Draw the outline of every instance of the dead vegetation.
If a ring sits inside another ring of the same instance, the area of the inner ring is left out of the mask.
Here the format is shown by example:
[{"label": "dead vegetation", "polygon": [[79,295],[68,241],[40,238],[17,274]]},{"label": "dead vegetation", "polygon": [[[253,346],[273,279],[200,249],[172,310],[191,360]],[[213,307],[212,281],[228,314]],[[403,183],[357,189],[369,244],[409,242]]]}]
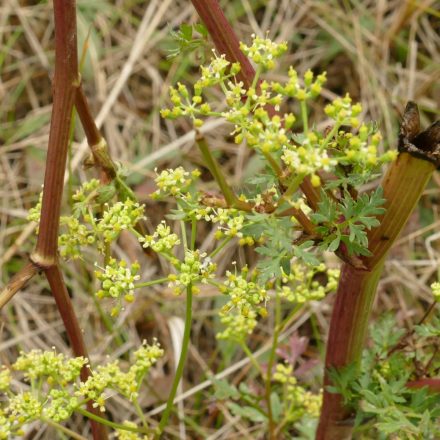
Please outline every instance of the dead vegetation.
[{"label": "dead vegetation", "polygon": [[[327,70],[329,79],[324,95],[329,98],[347,91],[363,104],[367,118],[376,120],[383,132],[386,148],[396,148],[397,122],[407,100],[418,101],[424,127],[437,118],[440,98],[440,22],[437,1],[367,1],[363,2],[267,0],[235,0],[223,3],[240,37],[247,42],[251,33],[289,41],[290,50],[284,61],[302,72],[309,68],[316,71]],[[167,59],[168,51],[175,46],[169,33],[183,22],[192,23],[198,19],[190,2],[181,0],[115,0],[78,0],[78,24],[80,47],[87,51],[82,67],[84,87],[113,157],[131,172],[130,180],[139,198],[147,203],[148,224],[152,229],[170,207],[153,204],[147,197],[153,190],[153,169],[188,163],[199,165],[203,162],[195,149],[190,125],[180,121],[174,124],[161,120],[158,110],[167,103],[169,86],[179,80],[191,84],[198,69],[201,53],[184,54],[173,60]],[[0,254],[2,283],[6,282],[22,265],[35,243],[35,225],[26,223],[27,210],[36,203],[42,182],[51,108],[51,80],[53,60],[53,26],[50,2],[3,0],[0,6]],[[107,357],[123,357],[143,339],[159,338],[168,355],[151,376],[151,393],[144,395],[140,402],[149,417],[155,418],[168,394],[174,367],[171,333],[177,331],[184,307],[183,300],[162,289],[146,289],[118,319],[113,333],[106,332],[100,317],[102,311],[92,295],[97,286],[93,278],[92,255],[85,255],[85,262],[64,263],[65,275],[93,362],[98,363]],[[186,418],[186,438],[232,439],[261,438],[262,432],[252,432],[220,403],[213,405],[208,392],[213,374],[238,384],[245,376],[252,383],[250,366],[238,348],[218,343],[215,339],[217,328],[216,311],[222,303],[217,291],[206,288],[196,299],[189,363],[184,383],[184,392],[178,399]],[[430,298],[429,284],[438,272],[440,214],[438,209],[440,179],[437,174],[423,197],[419,207],[388,260],[375,309],[376,314],[395,310],[402,327],[418,319]],[[56,348],[60,352],[70,352],[62,324],[45,281],[37,278],[2,310],[0,349],[1,363],[9,365],[21,350]],[[237,148],[228,138],[229,128],[220,120],[205,124],[204,131],[234,186],[242,184],[247,177],[259,172],[259,165],[246,150]],[[303,361],[323,358],[322,341],[327,333],[331,296],[324,301],[304,311],[282,337],[286,341],[297,332],[311,340]],[[75,127],[66,177],[65,194],[94,174],[81,166],[88,150],[83,133]],[[142,254],[127,236],[122,236],[114,253],[130,260],[138,259],[146,270],[142,276],[145,281],[159,271],[163,262]],[[263,358],[269,347],[271,316],[249,342],[256,355]],[[108,412],[119,420],[136,418],[124,401],[113,398]],[[221,271],[233,260],[244,260],[244,250],[232,245],[226,248],[218,261]],[[51,439],[55,433],[45,426],[33,426],[25,438]],[[200,249],[212,249],[214,235],[207,229],[198,239]],[[169,438],[184,438],[178,420],[168,430]],[[88,428],[81,419],[74,419],[70,427],[86,436]],[[213,424],[219,412],[223,413],[224,423],[220,430]],[[310,379],[318,381],[320,376],[318,369]],[[213,188],[206,172],[206,189]],[[318,103],[315,110],[318,117],[322,110]]]}]

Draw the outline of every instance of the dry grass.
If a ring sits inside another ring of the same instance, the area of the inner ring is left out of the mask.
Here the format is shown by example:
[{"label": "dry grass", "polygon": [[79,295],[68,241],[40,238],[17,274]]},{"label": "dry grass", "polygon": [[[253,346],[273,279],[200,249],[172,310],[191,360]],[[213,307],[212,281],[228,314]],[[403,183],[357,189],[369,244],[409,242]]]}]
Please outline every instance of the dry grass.
[{"label": "dry grass", "polygon": [[[289,41],[290,51],[275,77],[282,78],[289,63],[302,73],[307,69],[327,70],[329,79],[325,93],[326,99],[347,91],[364,105],[366,118],[376,120],[383,131],[386,147],[395,148],[399,113],[410,98],[420,104],[423,126],[438,117],[440,97],[440,22],[438,1],[352,1],[233,0],[223,2],[239,36],[247,42],[251,33]],[[83,67],[83,81],[99,125],[109,144],[112,156],[133,172],[131,180],[141,200],[146,200],[151,187],[152,168],[201,162],[194,148],[190,124],[184,121],[172,123],[160,119],[158,110],[167,103],[167,87],[179,80],[191,83],[197,71],[197,59],[192,54],[171,62],[165,58],[172,43],[169,32],[183,22],[195,22],[197,18],[189,0],[152,0],[78,0],[79,41],[84,42],[90,30],[87,57]],[[36,202],[42,181],[51,107],[51,67],[53,63],[53,27],[50,2],[2,0],[0,7],[0,255],[3,284],[21,267],[34,244],[36,227],[25,222],[27,211]],[[158,337],[168,354],[151,376],[151,392],[144,394],[141,403],[149,416],[154,417],[168,393],[173,367],[170,318],[183,316],[183,300],[172,296],[162,289],[143,291],[133,306],[127,309],[117,322],[114,334],[106,334],[92,295],[97,285],[88,278],[93,268],[84,263],[65,263],[66,279],[82,324],[93,362],[125,355],[144,338]],[[206,288],[197,298],[189,368],[185,377],[181,410],[186,417],[186,439],[262,439],[262,431],[249,430],[245,422],[236,419],[223,404],[216,404],[211,415],[208,409],[212,373],[238,384],[246,375],[249,383],[254,375],[239,349],[218,344],[215,340],[217,325],[215,310],[220,304],[217,292]],[[438,207],[440,178],[436,176],[387,263],[375,310],[378,315],[386,310],[394,311],[404,326],[420,316],[430,297],[428,286],[438,272],[440,215]],[[2,364],[12,363],[19,350],[54,347],[61,352],[69,352],[61,321],[45,282],[38,279],[18,294],[2,312],[0,351]],[[235,185],[259,170],[247,151],[227,142],[228,126],[213,120],[204,128],[212,146],[223,153],[223,165]],[[321,339],[326,337],[331,297],[304,310],[283,337],[297,331],[312,338],[311,356],[320,356]],[[92,175],[80,166],[87,152],[83,134],[76,128],[66,181],[66,194],[76,184]],[[140,260],[145,270],[143,277],[147,279],[159,271],[161,263],[143,256],[128,237],[123,236],[115,250],[117,255]],[[270,343],[271,321],[270,317],[250,343],[257,356],[264,355]],[[136,418],[131,407],[118,398],[112,398],[108,411],[120,420]],[[221,271],[234,259],[244,260],[244,251],[230,245],[218,261]],[[30,427],[27,439],[53,439],[56,433],[48,428],[38,425]],[[147,214],[152,228],[166,207],[157,208],[147,201]],[[197,238],[201,249],[211,249],[214,241],[210,230]],[[175,419],[168,432],[168,438],[185,438],[183,429]],[[88,427],[79,419],[75,419],[70,427],[88,437]],[[215,412],[223,413],[223,426],[217,430],[213,422],[219,417]],[[114,335],[120,331],[124,338],[122,345],[116,342]],[[319,102],[315,112],[325,124]]]}]

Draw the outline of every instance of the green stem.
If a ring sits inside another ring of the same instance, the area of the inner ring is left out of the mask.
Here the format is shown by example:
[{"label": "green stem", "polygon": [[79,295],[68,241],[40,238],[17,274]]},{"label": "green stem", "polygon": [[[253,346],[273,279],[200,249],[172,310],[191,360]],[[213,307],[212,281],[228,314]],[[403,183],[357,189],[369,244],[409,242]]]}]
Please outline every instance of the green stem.
[{"label": "green stem", "polygon": [[238,207],[244,203],[240,201],[226,181],[225,177],[218,163],[211,153],[210,149],[206,140],[200,132],[196,132],[196,142],[201,152],[204,159],[206,165],[214,178],[220,189],[223,195],[228,206],[230,207],[234,206]]},{"label": "green stem", "polygon": [[303,130],[305,135],[307,135],[308,131],[308,118],[307,105],[305,100],[302,100],[300,104],[301,109],[301,113],[303,124]]},{"label": "green stem", "polygon": [[39,419],[48,425],[49,425],[62,432],[77,440],[87,440],[86,438],[79,434],[71,430],[64,426],[49,419],[43,418]]},{"label": "green stem", "polygon": [[244,352],[263,379],[264,379],[266,375],[260,365],[255,358],[253,354],[247,345],[244,341],[241,341],[240,345]]},{"label": "green stem", "polygon": [[197,226],[197,222],[194,218],[191,222],[191,241],[190,246],[191,244],[191,250],[194,250],[195,248],[196,238]]},{"label": "green stem", "polygon": [[134,406],[136,411],[140,418],[143,426],[145,430],[148,430],[148,426],[147,421],[140,406],[137,398],[134,398],[133,401],[133,406]]},{"label": "green stem", "polygon": [[185,326],[180,357],[173,382],[170,394],[168,398],[166,407],[159,424],[155,438],[159,438],[167,424],[174,404],[174,399],[176,395],[179,384],[182,378],[190,341],[191,326],[192,320],[192,304],[193,296],[191,284],[187,286],[186,293],[186,303]]},{"label": "green stem", "polygon": [[209,258],[213,258],[229,243],[232,239],[232,237],[228,236],[223,241],[210,255],[209,253]]},{"label": "green stem", "polygon": [[115,181],[119,190],[121,194],[121,196],[125,196],[125,197],[134,201],[137,202],[137,198],[135,194],[129,186],[117,175],[115,179]]},{"label": "green stem", "polygon": [[289,202],[289,197],[295,193],[304,179],[305,175],[303,174],[299,174],[299,175],[293,178],[288,187],[286,191],[284,192],[282,196],[285,200]]},{"label": "green stem", "polygon": [[330,131],[327,135],[322,145],[322,149],[326,148],[331,139],[333,138],[339,129],[340,127],[340,123],[338,122],[336,122],[332,129]]},{"label": "green stem", "polygon": [[146,282],[135,284],[134,287],[135,289],[152,286],[153,285],[164,283],[169,281],[170,280],[166,277]]},{"label": "green stem", "polygon": [[291,403],[288,408],[283,419],[279,422],[278,421],[278,426],[276,432],[277,433],[283,432],[282,431],[287,423],[288,423],[292,416],[293,411],[294,411],[296,406],[296,402],[295,401]]},{"label": "green stem", "polygon": [[104,311],[101,306],[99,302],[99,301],[93,293],[92,295],[95,306],[102,321],[108,333],[116,335],[115,336],[115,340],[116,344],[120,347],[124,344],[124,340],[123,337],[121,337],[120,333],[116,331],[113,325],[113,322]]},{"label": "green stem", "polygon": [[281,299],[277,289],[275,292],[275,321],[272,346],[269,354],[269,358],[267,366],[266,380],[265,385],[265,392],[266,402],[268,409],[268,418],[269,438],[270,440],[275,439],[274,431],[275,429],[271,401],[271,394],[272,390],[271,385],[272,375],[272,371],[275,360],[276,350],[277,348],[279,335],[281,331]]},{"label": "green stem", "polygon": [[303,305],[304,304],[297,304],[294,308],[289,314],[280,324],[277,329],[279,335],[290,322],[295,320],[296,316],[297,313],[302,309]]},{"label": "green stem", "polygon": [[270,165],[272,169],[276,175],[279,180],[281,180],[283,172],[280,166],[271,154],[267,152],[262,152],[263,155]]},{"label": "green stem", "polygon": [[180,221],[181,231],[182,239],[182,243],[184,247],[184,250],[188,249],[188,245],[187,238],[185,222],[184,221]]},{"label": "green stem", "polygon": [[131,432],[140,433],[149,433],[149,431],[142,429],[132,427],[127,425],[121,424],[107,420],[82,408],[77,408],[75,411],[82,415],[103,425],[105,425],[114,429],[122,430]]},{"label": "green stem", "polygon": [[[262,72],[262,66],[260,65],[258,65],[254,78],[253,77],[252,83],[250,89],[256,90],[255,89],[258,83],[259,78]],[[246,100],[245,106],[250,109],[250,98],[249,93]]]}]

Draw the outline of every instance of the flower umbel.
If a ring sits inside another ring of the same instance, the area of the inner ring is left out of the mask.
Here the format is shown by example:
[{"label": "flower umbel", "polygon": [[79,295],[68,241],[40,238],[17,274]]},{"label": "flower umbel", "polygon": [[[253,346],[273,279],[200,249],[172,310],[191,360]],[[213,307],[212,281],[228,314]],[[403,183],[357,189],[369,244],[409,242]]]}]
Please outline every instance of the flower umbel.
[{"label": "flower umbel", "polygon": [[157,227],[153,235],[148,235],[144,237],[139,237],[138,239],[140,243],[142,243],[143,247],[146,248],[150,247],[154,252],[170,255],[174,247],[180,244],[180,240],[176,234],[172,233],[170,227],[166,225],[165,221],[162,221]]},{"label": "flower umbel", "polygon": [[319,417],[322,400],[322,391],[318,394],[313,394],[297,384],[297,380],[293,375],[293,367],[289,364],[276,364],[276,370],[273,376],[273,380],[283,385],[284,392],[283,393],[285,403],[287,403],[288,410],[286,415],[289,421],[293,422],[299,419],[305,415],[316,418]]},{"label": "flower umbel", "polygon": [[102,282],[102,288],[95,295],[100,299],[110,297],[118,300],[119,306],[114,308],[112,311],[112,315],[116,315],[119,313],[121,301],[123,298],[126,302],[130,303],[134,301],[134,297],[135,281],[140,280],[140,275],[137,274],[140,268],[139,264],[135,261],[130,268],[124,260],[118,261],[113,258],[111,258],[103,271],[95,271],[96,278]]},{"label": "flower umbel", "polygon": [[198,293],[197,283],[207,283],[209,279],[214,278],[215,274],[216,266],[207,255],[206,253],[202,253],[198,250],[193,251],[186,248],[184,260],[176,263],[177,274],[170,274],[168,278],[170,282],[170,287],[173,286],[176,294],[180,294],[187,286],[191,285],[194,293]]},{"label": "flower umbel", "polygon": [[440,302],[440,282],[433,282],[435,283],[431,284],[431,288],[433,293],[434,298],[436,302]]},{"label": "flower umbel", "polygon": [[164,170],[159,173],[155,179],[156,184],[158,188],[152,195],[153,199],[158,199],[169,196],[179,197],[188,192],[190,186],[200,175],[200,171],[196,169],[190,172],[185,170],[182,166],[177,168]]},{"label": "flower umbel", "polygon": [[268,38],[262,38],[252,34],[253,41],[250,47],[241,42],[240,45],[242,52],[254,61],[257,65],[261,66],[265,69],[269,70],[275,68],[275,59],[283,55],[287,50],[287,42],[276,43]]},{"label": "flower umbel", "polygon": [[102,234],[106,242],[112,242],[117,238],[122,230],[126,230],[134,226],[140,219],[144,218],[144,207],[130,199],[128,199],[124,202],[118,202],[111,206],[107,205],[107,209],[103,214],[102,218],[96,226],[98,232]]}]

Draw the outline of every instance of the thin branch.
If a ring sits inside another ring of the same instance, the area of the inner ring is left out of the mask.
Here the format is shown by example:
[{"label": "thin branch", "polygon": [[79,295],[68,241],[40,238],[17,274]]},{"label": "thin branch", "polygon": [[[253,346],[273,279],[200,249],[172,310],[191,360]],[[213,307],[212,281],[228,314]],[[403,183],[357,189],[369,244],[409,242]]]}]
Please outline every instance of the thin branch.
[{"label": "thin branch", "polygon": [[109,154],[107,143],[101,134],[96,124],[92,114],[86,96],[81,85],[77,90],[75,96],[75,106],[85,133],[90,148],[93,156],[93,165],[97,165],[103,172],[103,180],[106,184],[116,178],[117,174],[117,169],[115,164]]},{"label": "thin branch", "polygon": [[440,378],[423,378],[417,380],[411,381],[406,384],[407,387],[412,388],[420,388],[427,387],[429,391],[436,393],[440,393]]},{"label": "thin branch", "polygon": [[8,283],[3,289],[0,294],[0,310],[7,304],[20,289],[24,288],[27,283],[37,274],[40,269],[33,263],[29,262],[17,273],[12,277]]},{"label": "thin branch", "polygon": [[226,181],[225,177],[218,163],[212,154],[205,138],[199,131],[196,131],[196,135],[195,140],[203,156],[205,163],[218,185],[223,194],[228,207],[235,207],[239,209],[249,210],[250,208],[249,204],[238,199],[238,198],[232,189]]},{"label": "thin branch", "polygon": [[[386,358],[387,359],[394,353],[399,350],[401,350],[408,345],[408,339],[415,334],[415,328],[413,327],[406,332],[393,347],[391,347],[388,351]],[[416,325],[421,325],[425,322],[435,309],[438,302],[434,300],[430,305],[422,317]]]}]

